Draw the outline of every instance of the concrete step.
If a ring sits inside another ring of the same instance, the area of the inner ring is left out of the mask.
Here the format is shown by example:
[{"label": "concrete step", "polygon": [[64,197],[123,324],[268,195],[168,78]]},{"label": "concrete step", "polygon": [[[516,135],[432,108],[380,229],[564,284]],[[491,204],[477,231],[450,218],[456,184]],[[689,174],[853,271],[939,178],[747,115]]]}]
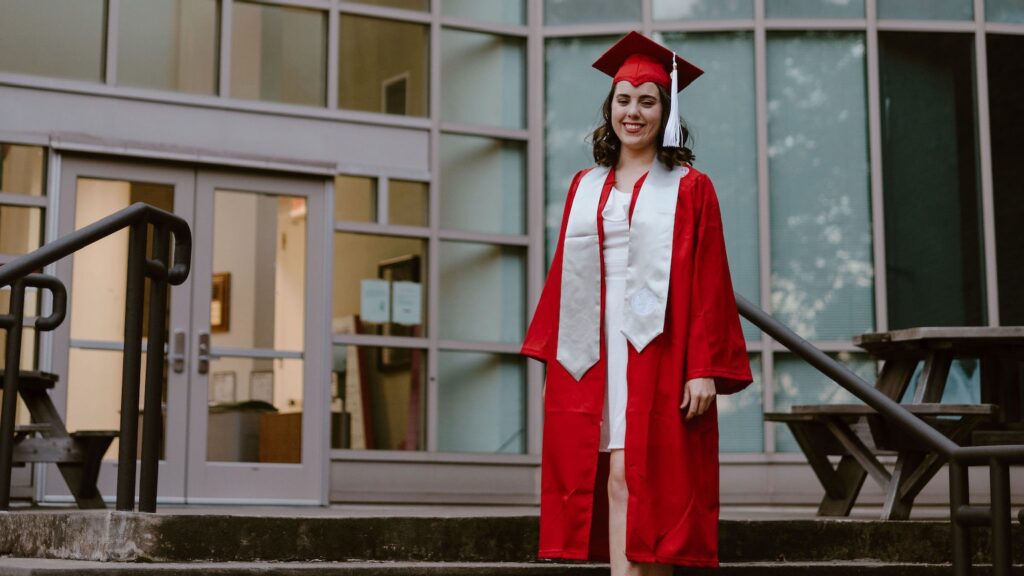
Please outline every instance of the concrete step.
[{"label": "concrete step", "polygon": [[[535,562],[538,538],[537,516],[503,517],[300,517],[193,514],[149,514],[106,511],[20,511],[0,514],[0,556],[124,562],[176,562],[299,561],[342,562],[352,560],[414,562]],[[781,520],[721,521],[719,537],[721,562],[772,562],[871,561],[887,563],[945,564],[952,561],[949,522],[940,521],[911,521],[899,522],[809,519],[805,520]],[[978,530],[974,538],[977,563],[988,561],[989,546],[987,531]],[[1013,525],[1014,559],[1024,561],[1024,528]]]},{"label": "concrete step", "polygon": [[[599,564],[523,563],[367,562],[327,563],[261,563],[255,562],[146,564],[34,559],[4,558],[0,560],[0,576],[106,576],[194,576],[199,574],[219,576],[508,576],[605,576],[609,574],[608,566]],[[676,569],[675,576],[864,576],[945,576],[951,573],[951,566],[941,564],[905,564],[862,562],[807,562],[803,563],[725,563],[719,569],[701,568]],[[989,565],[975,568],[976,576],[986,576],[992,573]],[[1013,569],[1014,576],[1024,575],[1024,567],[1018,566]]]}]

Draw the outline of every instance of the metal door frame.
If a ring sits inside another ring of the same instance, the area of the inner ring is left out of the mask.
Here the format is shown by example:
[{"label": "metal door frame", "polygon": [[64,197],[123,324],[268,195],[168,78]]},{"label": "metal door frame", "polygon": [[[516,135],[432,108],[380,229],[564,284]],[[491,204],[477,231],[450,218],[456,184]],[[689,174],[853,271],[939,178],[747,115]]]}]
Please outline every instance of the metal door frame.
[{"label": "metal door frame", "polygon": [[[193,313],[188,366],[190,385],[188,467],[186,489],[188,503],[323,505],[327,503],[329,433],[327,415],[329,408],[329,314],[323,314],[331,306],[327,277],[330,234],[325,207],[327,187],[322,178],[295,177],[220,170],[201,170],[197,172],[192,295]],[[208,398],[208,377],[198,374],[199,333],[209,333],[210,277],[212,273],[212,255],[214,194],[217,189],[250,193],[303,197],[307,202],[304,333],[304,372],[301,464],[284,464],[241,462],[206,462]]]},{"label": "metal door frame", "polygon": [[[77,200],[77,181],[79,177],[105,180],[121,180],[174,185],[174,213],[193,223],[195,172],[194,168],[103,157],[60,155],[59,203],[55,208],[57,215],[57,238],[74,231]],[[173,369],[168,371],[165,450],[165,458],[159,462],[158,503],[181,503],[185,502],[187,410],[188,383],[187,372],[177,373]],[[68,318],[53,334],[51,371],[59,375],[59,380],[52,393],[54,403],[59,413],[67,419],[68,373],[71,349],[122,351],[124,343],[70,339],[71,315],[69,311]],[[181,286],[172,287],[169,328],[169,343],[173,346],[173,333],[183,330],[187,337],[191,311],[192,277]],[[37,495],[41,501],[74,502],[54,465],[43,465]],[[99,485],[105,500],[112,503],[114,499],[118,464],[115,459],[103,462],[100,474]],[[73,258],[66,258],[56,263],[55,272],[67,287],[70,311],[73,306]],[[111,404],[117,408],[120,403],[112,399]]]}]

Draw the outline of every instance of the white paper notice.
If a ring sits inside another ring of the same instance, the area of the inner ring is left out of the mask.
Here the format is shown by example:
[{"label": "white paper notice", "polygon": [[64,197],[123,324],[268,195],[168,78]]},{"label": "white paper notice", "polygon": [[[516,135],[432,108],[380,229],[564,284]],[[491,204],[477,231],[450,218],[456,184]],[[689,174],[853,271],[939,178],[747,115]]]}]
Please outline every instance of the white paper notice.
[{"label": "white paper notice", "polygon": [[360,313],[362,321],[377,323],[385,323],[390,321],[389,296],[389,281],[374,279],[363,279],[361,283],[361,302]]},{"label": "white paper notice", "polygon": [[393,285],[393,322],[402,325],[418,325],[422,323],[421,294],[422,290],[420,283],[404,281],[395,281]]}]

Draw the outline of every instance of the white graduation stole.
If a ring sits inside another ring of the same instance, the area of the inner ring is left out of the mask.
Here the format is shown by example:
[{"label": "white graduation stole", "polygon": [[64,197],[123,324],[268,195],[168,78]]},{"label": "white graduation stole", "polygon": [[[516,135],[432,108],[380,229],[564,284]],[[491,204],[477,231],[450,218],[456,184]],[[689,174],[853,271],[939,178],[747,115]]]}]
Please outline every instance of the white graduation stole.
[{"label": "white graduation stole", "polygon": [[[680,179],[688,173],[688,168],[679,167],[669,170],[655,159],[638,194],[629,228],[628,260],[623,333],[638,351],[642,351],[647,344],[663,331],[669,283],[676,204]],[[601,300],[601,257],[597,226],[598,210],[602,189],[609,171],[608,167],[596,167],[585,174],[579,183],[570,211],[563,247],[562,271],[557,350],[556,359],[578,381],[600,358]]]}]

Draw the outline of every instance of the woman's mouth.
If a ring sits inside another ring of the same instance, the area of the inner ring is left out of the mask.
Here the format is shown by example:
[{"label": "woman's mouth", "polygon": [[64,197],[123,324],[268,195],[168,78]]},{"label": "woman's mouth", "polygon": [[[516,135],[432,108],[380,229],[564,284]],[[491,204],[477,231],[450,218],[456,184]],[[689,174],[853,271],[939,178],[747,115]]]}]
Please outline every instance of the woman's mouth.
[{"label": "woman's mouth", "polygon": [[629,134],[636,134],[640,132],[643,128],[645,124],[635,123],[630,123],[624,122],[623,125],[624,130]]}]

